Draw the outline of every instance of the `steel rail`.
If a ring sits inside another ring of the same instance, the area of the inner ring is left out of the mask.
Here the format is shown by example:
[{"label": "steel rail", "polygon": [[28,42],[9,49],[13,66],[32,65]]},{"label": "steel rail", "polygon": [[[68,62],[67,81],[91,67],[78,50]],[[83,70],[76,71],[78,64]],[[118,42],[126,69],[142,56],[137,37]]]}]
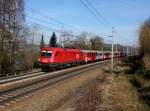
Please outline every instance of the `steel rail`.
[{"label": "steel rail", "polygon": [[20,78],[7,81],[3,81],[2,85],[1,83],[0,86],[0,93],[3,92],[18,88],[20,88],[24,86],[31,85],[29,84],[37,83],[46,79],[47,79],[59,76],[64,74],[69,73],[80,70],[86,68],[91,67],[95,65],[100,64],[103,62],[104,63],[109,61],[108,59],[107,61],[97,62],[89,64],[83,65],[77,67],[69,68],[62,70],[56,71],[49,73],[39,74],[35,74],[32,78],[31,76],[26,78]]},{"label": "steel rail", "polygon": [[25,79],[36,76],[44,74],[45,73],[40,71],[38,72],[31,73],[24,75],[18,76],[9,78],[5,79],[7,78],[0,80],[0,84],[8,83],[11,82],[19,80]]},{"label": "steel rail", "polygon": [[8,76],[4,77],[0,77],[0,82],[1,84],[2,82],[1,81],[5,81],[9,79],[21,77],[26,76],[33,75],[33,74],[41,72],[41,70],[39,70],[37,71],[29,72],[17,74],[17,75]]},{"label": "steel rail", "polygon": [[[47,74],[47,73],[59,72],[59,71],[63,71],[67,69],[72,69],[72,68],[76,68],[82,66],[90,65],[91,64],[91,65],[95,63],[85,64],[85,65],[76,66],[76,67],[66,68],[66,69],[62,69],[62,70],[57,70],[57,71],[50,71],[50,72],[41,72],[41,71],[37,71],[37,72],[31,72],[31,73],[22,74],[17,76],[12,76],[13,77],[3,78],[4,79],[0,78],[0,86],[1,84],[9,83],[9,82],[18,81],[18,80],[23,80],[23,79],[31,78],[31,77],[40,76],[40,75]],[[105,61],[101,61],[101,62],[105,62]],[[106,62],[107,62],[107,61]]]},{"label": "steel rail", "polygon": [[100,68],[100,65],[103,66],[111,61],[106,61],[104,62],[100,63],[102,64],[92,65],[90,66],[82,69],[70,72],[55,76],[54,76],[50,78],[45,79],[39,82],[36,82],[32,84],[25,86],[13,89],[8,91],[0,92],[0,105],[6,105],[4,104],[15,99],[31,93],[44,88],[56,83],[72,77],[77,76],[83,73],[96,68]]}]

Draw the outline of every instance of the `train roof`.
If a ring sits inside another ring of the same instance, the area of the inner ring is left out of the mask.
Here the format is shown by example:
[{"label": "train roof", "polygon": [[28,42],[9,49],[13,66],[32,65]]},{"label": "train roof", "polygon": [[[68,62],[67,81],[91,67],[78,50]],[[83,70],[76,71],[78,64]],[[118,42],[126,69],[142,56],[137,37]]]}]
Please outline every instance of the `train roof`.
[{"label": "train roof", "polygon": [[80,50],[83,52],[97,52],[94,50]]},{"label": "train roof", "polygon": [[67,48],[54,47],[44,47],[46,48],[41,48],[41,50],[49,50],[62,51],[67,51],[76,52],[77,50],[77,52],[82,50],[79,49]]}]

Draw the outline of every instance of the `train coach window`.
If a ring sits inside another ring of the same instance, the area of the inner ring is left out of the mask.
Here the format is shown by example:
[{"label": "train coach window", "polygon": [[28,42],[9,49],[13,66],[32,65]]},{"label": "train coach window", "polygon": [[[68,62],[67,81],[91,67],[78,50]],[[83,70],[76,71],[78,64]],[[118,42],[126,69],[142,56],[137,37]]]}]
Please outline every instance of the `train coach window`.
[{"label": "train coach window", "polygon": [[41,56],[45,57],[50,58],[52,54],[52,51],[42,51],[41,54]]}]

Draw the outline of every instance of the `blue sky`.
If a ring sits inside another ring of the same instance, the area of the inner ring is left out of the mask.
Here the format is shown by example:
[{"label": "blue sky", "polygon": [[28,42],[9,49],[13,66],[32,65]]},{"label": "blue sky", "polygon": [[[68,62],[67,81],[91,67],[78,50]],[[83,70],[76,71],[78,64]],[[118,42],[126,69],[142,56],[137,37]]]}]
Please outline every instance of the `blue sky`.
[{"label": "blue sky", "polygon": [[[53,30],[49,30],[49,28],[53,28],[59,30],[61,30],[62,26],[61,26],[50,19],[48,17],[52,17],[66,24],[68,24],[72,27],[76,27],[82,31],[92,32],[97,34],[103,37],[105,41],[109,40],[108,36],[111,34],[111,31],[109,30],[101,23],[81,4],[80,0],[26,0],[26,9],[27,21],[37,23],[47,27],[42,27],[36,32],[40,32],[45,34],[46,35],[51,35],[51,34]],[[115,42],[126,45],[137,45],[138,35],[138,31],[141,24],[149,17],[150,17],[150,0],[89,0],[98,10],[101,14],[106,20],[107,21],[115,28],[115,32],[114,37]],[[75,33],[73,34],[78,34],[79,32],[73,28],[65,27],[64,26],[64,30],[66,29],[70,29]],[[61,34],[57,33],[55,34],[59,35]]]}]

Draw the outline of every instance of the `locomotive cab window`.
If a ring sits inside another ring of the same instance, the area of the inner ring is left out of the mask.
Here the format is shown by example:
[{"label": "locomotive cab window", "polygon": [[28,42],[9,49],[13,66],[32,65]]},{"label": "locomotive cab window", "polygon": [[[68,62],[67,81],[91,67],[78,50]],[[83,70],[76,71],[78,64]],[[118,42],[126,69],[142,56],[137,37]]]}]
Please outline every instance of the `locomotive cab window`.
[{"label": "locomotive cab window", "polygon": [[45,51],[47,50],[41,52],[41,56],[44,57],[50,58],[52,54],[52,51]]}]

